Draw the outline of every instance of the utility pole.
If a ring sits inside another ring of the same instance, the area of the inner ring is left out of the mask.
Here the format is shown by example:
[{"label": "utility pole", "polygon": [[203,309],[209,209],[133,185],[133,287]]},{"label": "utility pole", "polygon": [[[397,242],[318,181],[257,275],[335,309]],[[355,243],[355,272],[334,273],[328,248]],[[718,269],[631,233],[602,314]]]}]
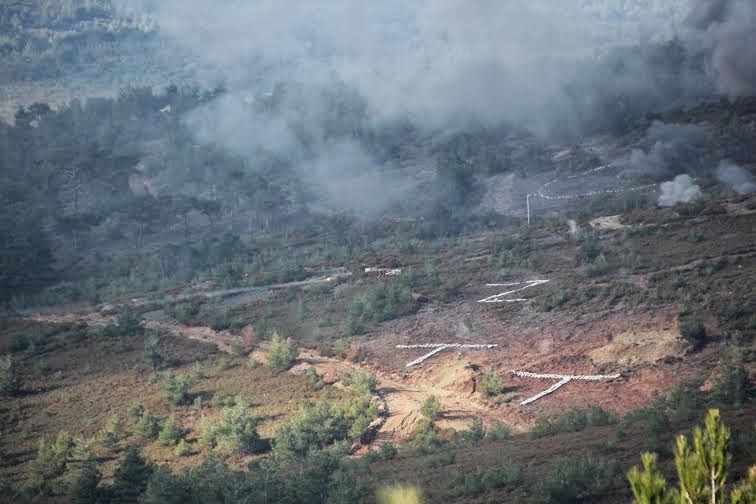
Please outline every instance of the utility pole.
[{"label": "utility pole", "polygon": [[527,219],[527,224],[529,228],[530,226],[530,220],[531,222],[530,215],[530,207],[529,198],[535,194],[530,194],[529,192],[526,196]]}]

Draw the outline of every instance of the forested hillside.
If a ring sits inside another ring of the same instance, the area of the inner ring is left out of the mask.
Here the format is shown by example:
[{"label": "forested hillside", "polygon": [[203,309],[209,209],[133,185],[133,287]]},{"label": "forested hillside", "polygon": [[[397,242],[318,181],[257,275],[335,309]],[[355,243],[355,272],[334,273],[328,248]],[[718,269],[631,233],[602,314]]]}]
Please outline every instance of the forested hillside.
[{"label": "forested hillside", "polygon": [[439,0],[218,0],[10,0],[0,3],[0,502],[383,504],[452,502],[595,503],[752,503],[756,497],[756,345],[756,9],[750,0],[534,0],[526,2]]}]

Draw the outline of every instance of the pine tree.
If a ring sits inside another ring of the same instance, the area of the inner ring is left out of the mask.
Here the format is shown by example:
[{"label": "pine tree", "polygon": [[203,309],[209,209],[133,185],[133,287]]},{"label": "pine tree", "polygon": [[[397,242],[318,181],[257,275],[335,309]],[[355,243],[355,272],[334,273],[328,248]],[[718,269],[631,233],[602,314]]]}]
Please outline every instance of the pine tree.
[{"label": "pine tree", "polygon": [[728,496],[725,491],[731,458],[730,447],[730,431],[721,421],[719,410],[711,408],[708,412],[703,428],[697,426],[693,432],[693,451],[684,435],[678,436],[674,452],[679,484],[679,489],[668,489],[664,478],[656,468],[657,455],[648,453],[642,454],[643,472],[635,467],[627,474],[637,504],[725,504],[729,501],[733,504],[756,504],[756,465],[750,469],[747,481]]},{"label": "pine tree", "polygon": [[77,440],[74,444],[69,457],[69,468],[71,485],[69,491],[69,496],[72,502],[76,504],[91,504],[96,503],[100,494],[98,487],[102,476],[87,443],[81,440]]},{"label": "pine tree", "polygon": [[10,396],[17,394],[20,388],[20,381],[14,360],[9,354],[0,359],[0,394]]},{"label": "pine tree", "polygon": [[673,504],[674,500],[672,494],[667,490],[666,481],[660,473],[656,470],[657,455],[652,453],[643,453],[641,457],[644,471],[640,471],[637,467],[633,467],[628,474],[628,478],[630,482],[631,488],[637,504]]},{"label": "pine tree", "polygon": [[143,353],[143,360],[146,366],[149,366],[152,371],[155,372],[162,365],[165,360],[164,355],[158,351],[157,347],[160,339],[160,332],[152,331],[145,342]]},{"label": "pine tree", "polygon": [[133,447],[129,447],[126,452],[126,456],[114,473],[113,494],[115,502],[128,503],[136,503],[145,490],[147,485],[148,480],[152,472],[152,468],[139,453],[137,449]]}]

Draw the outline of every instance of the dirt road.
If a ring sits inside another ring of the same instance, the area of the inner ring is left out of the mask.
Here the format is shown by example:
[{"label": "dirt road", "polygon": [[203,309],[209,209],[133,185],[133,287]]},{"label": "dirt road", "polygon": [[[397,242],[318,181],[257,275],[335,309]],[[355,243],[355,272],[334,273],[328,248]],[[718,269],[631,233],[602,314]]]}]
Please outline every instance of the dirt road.
[{"label": "dirt road", "polygon": [[[423,403],[429,395],[435,395],[439,400],[444,417],[438,422],[439,427],[460,430],[468,428],[476,418],[492,420],[494,410],[474,401],[467,393],[454,390],[454,381],[436,380],[436,385],[428,384],[434,380],[424,380],[421,386],[402,378],[388,375],[370,367],[335,358],[322,356],[312,350],[302,349],[299,354],[298,363],[291,369],[291,373],[301,373],[311,365],[321,374],[331,377],[331,382],[338,385],[343,377],[356,371],[370,371],[376,374],[381,382],[378,392],[387,413],[377,433],[375,442],[400,442],[411,434],[422,417],[420,410]],[[217,331],[205,326],[191,326],[163,321],[147,320],[144,325],[149,329],[162,329],[183,337],[216,345],[221,351],[230,352],[232,344],[238,337],[227,331]],[[66,314],[62,315],[36,314],[28,317],[38,322],[57,323],[83,323],[94,326],[102,326],[116,322],[116,317],[93,313],[89,314]],[[261,360],[265,359],[265,346],[254,351],[252,357]],[[464,381],[466,377],[456,376],[456,382]]]}]

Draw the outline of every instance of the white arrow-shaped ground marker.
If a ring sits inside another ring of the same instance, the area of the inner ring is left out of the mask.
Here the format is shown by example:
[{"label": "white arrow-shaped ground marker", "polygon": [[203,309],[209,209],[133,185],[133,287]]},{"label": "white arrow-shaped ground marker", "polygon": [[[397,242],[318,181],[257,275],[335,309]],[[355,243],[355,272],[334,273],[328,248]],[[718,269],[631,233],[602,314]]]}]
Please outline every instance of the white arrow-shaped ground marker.
[{"label": "white arrow-shaped ground marker", "polygon": [[567,383],[573,380],[594,381],[603,381],[616,379],[620,377],[620,374],[606,375],[571,375],[549,374],[542,374],[520,371],[512,371],[512,374],[522,377],[558,380],[557,382],[547,389],[521,402],[520,405],[525,405],[535,401],[540,398],[553,392]]},{"label": "white arrow-shaped ground marker", "polygon": [[425,344],[403,345],[396,345],[395,348],[400,349],[415,349],[417,348],[432,349],[430,352],[406,364],[406,367],[411,367],[420,363],[438,353],[448,348],[461,348],[484,349],[489,349],[498,347],[498,344],[465,344],[454,343],[450,344]]},{"label": "white arrow-shaped ground marker", "polygon": [[523,298],[505,299],[508,296],[514,293],[549,282],[549,279],[543,280],[531,280],[524,282],[498,283],[486,284],[486,287],[508,287],[524,285],[524,286],[485,298],[478,301],[480,303],[522,302],[526,301],[528,300]]}]

